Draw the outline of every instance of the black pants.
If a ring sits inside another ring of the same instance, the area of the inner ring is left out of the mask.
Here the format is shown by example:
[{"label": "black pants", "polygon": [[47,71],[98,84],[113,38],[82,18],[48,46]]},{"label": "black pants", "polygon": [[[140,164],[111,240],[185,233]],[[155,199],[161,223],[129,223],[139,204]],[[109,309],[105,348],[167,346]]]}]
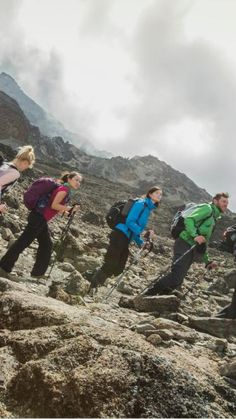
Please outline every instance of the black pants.
[{"label": "black pants", "polygon": [[38,276],[43,275],[46,271],[48,267],[50,260],[52,249],[52,242],[51,240],[47,222],[46,221],[41,214],[32,211],[28,217],[28,223],[20,237],[16,241],[9,249],[0,261],[0,267],[7,272],[11,272],[20,254],[37,238],[39,245],[36,256],[36,260],[32,270],[31,275]]},{"label": "black pants", "polygon": [[[181,285],[185,276],[186,276],[189,269],[191,265],[196,259],[196,255],[194,249],[186,255],[176,264],[172,264],[171,272],[157,280],[146,292],[145,295],[167,294]],[[180,238],[177,238],[174,245],[174,250],[173,263],[187,251],[192,247],[190,245]]]},{"label": "black pants", "polygon": [[233,319],[236,319],[236,288],[235,288],[231,303],[225,307],[218,313],[217,317]]},{"label": "black pants", "polygon": [[104,258],[104,262],[102,266],[94,275],[91,279],[91,287],[93,288],[103,284],[107,278],[113,275],[117,276],[122,273],[125,267],[128,258],[129,252],[129,240],[124,233],[118,230],[113,230],[110,235],[110,240],[107,252]]}]

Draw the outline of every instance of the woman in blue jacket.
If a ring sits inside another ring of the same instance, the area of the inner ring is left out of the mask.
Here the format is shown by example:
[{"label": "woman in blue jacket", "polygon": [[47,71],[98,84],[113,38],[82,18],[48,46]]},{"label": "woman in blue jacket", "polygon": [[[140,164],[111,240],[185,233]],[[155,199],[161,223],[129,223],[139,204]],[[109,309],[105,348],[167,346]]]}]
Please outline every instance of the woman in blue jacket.
[{"label": "woman in blue jacket", "polygon": [[110,241],[107,252],[104,258],[104,262],[101,268],[97,270],[90,280],[91,284],[90,289],[95,288],[99,285],[103,285],[107,278],[113,275],[117,276],[123,272],[129,255],[129,245],[133,240],[141,248],[144,242],[140,235],[147,225],[150,214],[158,205],[162,196],[162,191],[159,187],[155,186],[148,190],[145,198],[141,198],[136,201],[130,210],[124,223],[120,223],[116,225],[110,236]]}]

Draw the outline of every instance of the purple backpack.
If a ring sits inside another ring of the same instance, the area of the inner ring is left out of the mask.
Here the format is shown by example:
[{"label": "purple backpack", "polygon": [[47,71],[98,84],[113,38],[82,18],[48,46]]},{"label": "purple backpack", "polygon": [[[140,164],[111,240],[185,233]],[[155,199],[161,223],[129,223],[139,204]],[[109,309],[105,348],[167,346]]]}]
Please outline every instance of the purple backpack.
[{"label": "purple backpack", "polygon": [[48,177],[42,177],[31,184],[24,194],[23,198],[25,206],[30,210],[36,209],[39,211],[41,211],[49,205],[49,203],[52,192],[58,187],[62,185],[58,183],[53,179]]}]

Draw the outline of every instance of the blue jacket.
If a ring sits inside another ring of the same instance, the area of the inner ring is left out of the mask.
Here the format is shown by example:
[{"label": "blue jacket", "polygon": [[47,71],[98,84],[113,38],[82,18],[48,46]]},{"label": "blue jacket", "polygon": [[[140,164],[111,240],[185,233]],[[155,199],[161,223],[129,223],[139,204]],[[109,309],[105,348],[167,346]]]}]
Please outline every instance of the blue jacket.
[{"label": "blue jacket", "polygon": [[116,225],[115,229],[119,229],[121,231],[132,241],[134,240],[137,244],[139,246],[143,245],[143,241],[140,236],[146,226],[150,215],[152,210],[156,208],[156,207],[151,198],[139,198],[134,204],[129,212],[125,223],[120,223]]}]

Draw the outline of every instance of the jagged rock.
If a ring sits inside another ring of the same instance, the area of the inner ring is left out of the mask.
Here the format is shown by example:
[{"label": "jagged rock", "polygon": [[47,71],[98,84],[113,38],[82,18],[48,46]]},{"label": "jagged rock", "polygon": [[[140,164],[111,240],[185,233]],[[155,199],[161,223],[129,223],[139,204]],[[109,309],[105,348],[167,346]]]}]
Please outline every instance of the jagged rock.
[{"label": "jagged rock", "polygon": [[119,303],[118,303],[120,307],[133,309],[135,308],[134,305],[134,299],[132,298],[122,296],[119,301]]},{"label": "jagged rock", "polygon": [[[149,417],[211,417],[215,413],[217,417],[227,412],[227,405],[222,396],[206,386],[206,379],[201,381],[170,352],[167,357],[159,354],[161,341],[157,336],[151,338],[152,343],[159,345],[158,349],[133,332],[120,326],[91,313],[87,308],[75,308],[53,299],[38,296],[28,292],[25,286],[0,279],[0,287],[2,291],[0,310],[1,327],[7,327],[15,331],[0,332],[0,343],[10,351],[19,364],[7,384],[6,392],[14,417],[20,411],[22,417]],[[28,316],[28,330],[25,330],[24,320]],[[5,358],[7,363],[12,362],[12,358]],[[229,396],[229,401],[234,399]]]},{"label": "jagged rock", "polygon": [[1,230],[1,234],[3,239],[7,241],[14,240],[15,240],[15,238],[12,232],[9,228],[4,228],[4,226]]},{"label": "jagged rock", "polygon": [[164,340],[172,340],[170,339],[179,340],[183,340],[190,343],[194,343],[199,337],[198,333],[190,328],[180,324],[168,319],[159,318],[149,322],[137,324],[134,328],[137,332],[145,335],[146,336],[152,335],[156,333]]},{"label": "jagged rock", "polygon": [[228,347],[228,343],[226,339],[213,339],[215,340],[211,340],[207,341],[206,346],[208,348],[214,350],[212,351],[221,352],[226,352],[226,351]]},{"label": "jagged rock", "polygon": [[147,312],[156,312],[160,313],[167,312],[173,312],[177,311],[180,303],[180,300],[175,296],[172,295],[168,296],[159,296],[145,297],[139,296],[134,298],[134,306],[136,310]]},{"label": "jagged rock", "polygon": [[98,258],[96,258],[92,256],[87,255],[83,255],[83,256],[76,257],[75,262],[74,260],[74,265],[78,271],[82,273],[88,270],[93,270],[100,266],[102,262],[102,260]]},{"label": "jagged rock", "polygon": [[62,284],[53,282],[49,287],[48,296],[49,297],[53,298],[68,304],[71,304],[71,297],[63,288]]},{"label": "jagged rock", "polygon": [[148,342],[155,346],[159,346],[163,341],[163,340],[160,335],[156,334],[152,334],[148,336],[147,339]]},{"label": "jagged rock", "polygon": [[83,296],[86,295],[89,289],[90,285],[90,283],[86,280],[83,277],[78,271],[73,271],[66,279],[65,291],[70,294],[79,294]]},{"label": "jagged rock", "polygon": [[60,264],[59,263],[58,268],[59,268],[64,271],[67,272],[71,272],[75,271],[75,270],[74,266],[71,263],[65,262]]},{"label": "jagged rock", "polygon": [[13,196],[10,194],[6,194],[4,197],[4,201],[7,205],[9,207],[15,209],[19,209],[20,205],[18,200]]},{"label": "jagged rock", "polygon": [[90,211],[88,212],[82,216],[82,220],[91,224],[100,225],[104,225],[104,221],[102,216],[101,215],[96,213],[92,211]]},{"label": "jagged rock", "polygon": [[134,291],[132,287],[126,283],[124,282],[126,281],[121,281],[119,285],[118,285],[116,289],[121,293],[129,295],[133,295],[134,293]]},{"label": "jagged rock", "polygon": [[222,367],[221,365],[220,371],[221,375],[234,379],[236,379],[236,361],[233,361],[233,362],[225,364]]},{"label": "jagged rock", "polygon": [[229,289],[230,288],[236,288],[236,269],[234,269],[230,270],[224,277],[224,280],[226,283]]},{"label": "jagged rock", "polygon": [[228,319],[214,318],[204,317],[206,318],[190,317],[189,320],[189,325],[197,330],[208,333],[214,336],[226,338],[230,338],[231,337],[236,336],[236,320]]}]

